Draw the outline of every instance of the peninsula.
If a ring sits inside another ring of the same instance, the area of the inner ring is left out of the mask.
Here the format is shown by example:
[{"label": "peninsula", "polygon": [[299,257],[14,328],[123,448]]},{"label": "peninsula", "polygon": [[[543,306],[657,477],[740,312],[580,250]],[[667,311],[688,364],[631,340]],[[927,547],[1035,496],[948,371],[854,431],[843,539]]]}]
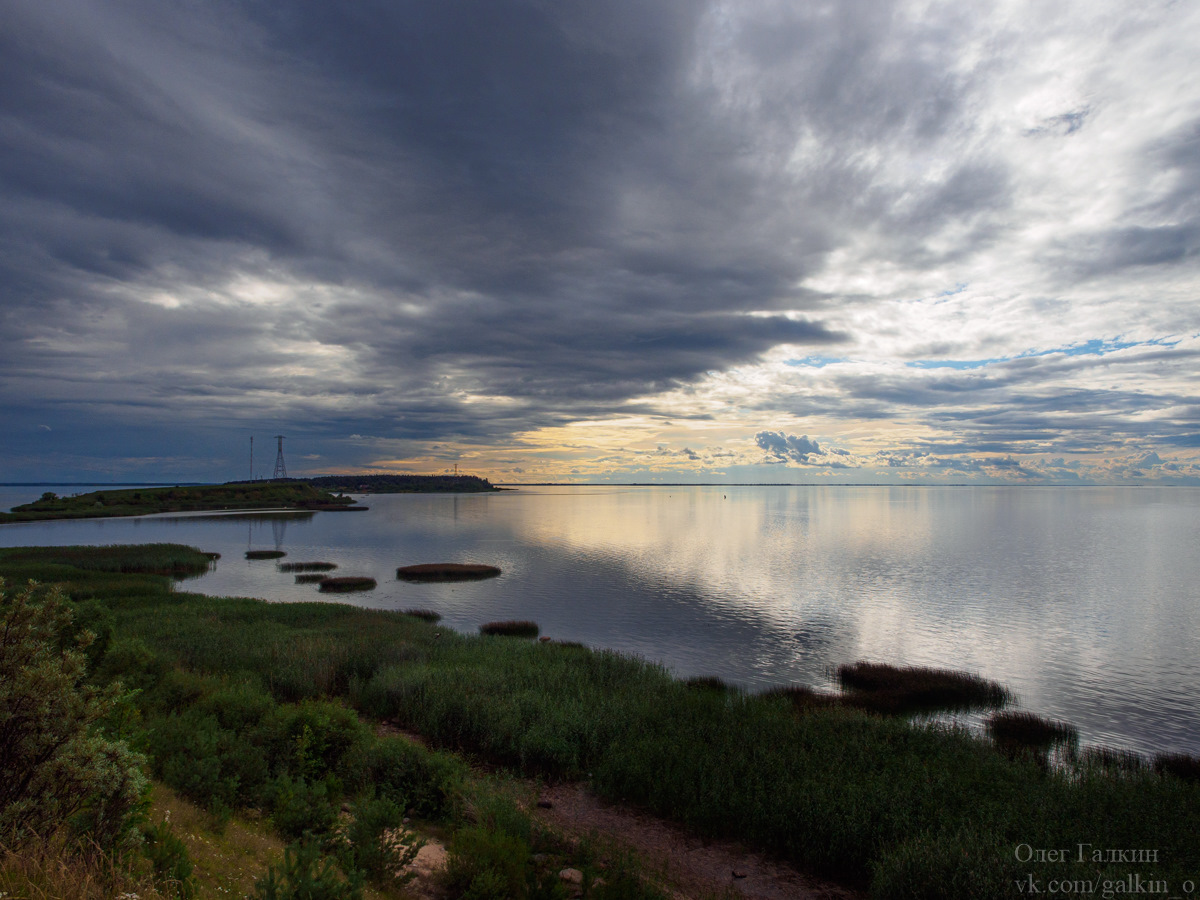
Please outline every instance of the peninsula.
[{"label": "peninsula", "polygon": [[172,512],[201,512],[227,510],[357,510],[366,508],[357,506],[352,498],[339,496],[301,481],[266,481],[262,482],[234,482],[226,484],[104,490],[63,497],[47,490],[37,501],[14,507],[10,513],[0,513],[0,523],[63,519],[136,516]]}]

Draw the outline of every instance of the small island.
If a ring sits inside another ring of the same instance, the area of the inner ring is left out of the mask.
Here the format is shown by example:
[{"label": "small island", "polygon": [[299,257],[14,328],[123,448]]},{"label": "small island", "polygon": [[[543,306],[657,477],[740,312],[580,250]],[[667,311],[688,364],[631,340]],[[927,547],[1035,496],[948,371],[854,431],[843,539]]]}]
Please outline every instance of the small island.
[{"label": "small island", "polygon": [[0,524],[43,520],[134,516],[178,512],[201,512],[242,510],[357,511],[367,507],[356,506],[354,500],[302,482],[303,481],[233,482],[226,484],[104,490],[63,497],[47,491],[36,501],[15,507],[9,513],[0,513]]},{"label": "small island", "polygon": [[412,582],[437,582],[481,580],[496,577],[501,574],[501,569],[493,565],[466,563],[429,563],[404,566],[397,569],[397,579]]}]

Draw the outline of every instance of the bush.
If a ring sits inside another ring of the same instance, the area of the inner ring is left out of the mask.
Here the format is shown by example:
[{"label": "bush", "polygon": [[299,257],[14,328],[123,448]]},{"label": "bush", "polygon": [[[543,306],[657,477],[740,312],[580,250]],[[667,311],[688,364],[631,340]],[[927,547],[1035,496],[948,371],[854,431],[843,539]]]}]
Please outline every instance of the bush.
[{"label": "bush", "polygon": [[527,894],[527,878],[531,869],[530,849],[527,843],[512,835],[476,826],[463,829],[457,833],[449,849],[445,879],[452,896],[477,900],[514,900]]},{"label": "bush", "polygon": [[156,826],[143,828],[144,841],[143,852],[152,864],[155,884],[162,890],[171,891],[184,900],[190,900],[195,894],[195,884],[192,878],[193,867],[184,844],[174,833],[169,824],[165,821]]},{"label": "bush", "polygon": [[343,876],[334,860],[323,856],[315,840],[304,840],[289,845],[285,850],[283,864],[270,866],[267,875],[255,882],[255,897],[259,900],[362,900],[362,877],[356,871]]},{"label": "bush", "polygon": [[337,809],[335,804],[340,798],[340,791],[335,779],[330,778],[312,783],[302,780],[293,779],[285,775],[277,779],[271,786],[273,812],[272,819],[277,830],[287,838],[298,839],[308,832],[317,837],[327,837],[337,824]]},{"label": "bush", "polygon": [[35,584],[14,592],[8,591],[0,578],[0,724],[0,839],[19,839],[31,832],[47,837],[69,822],[75,830],[86,832],[103,847],[115,847],[131,836],[133,819],[147,785],[141,770],[142,759],[121,742],[110,740],[100,732],[100,722],[113,710],[120,696],[119,687],[97,688],[84,683],[87,661],[85,651],[93,636],[88,630],[75,635],[71,609],[58,588],[50,588],[40,599]]},{"label": "bush", "polygon": [[348,870],[358,870],[381,884],[403,884],[412,879],[415,873],[405,871],[415,859],[424,842],[402,828],[404,814],[402,804],[389,799],[369,799],[356,804],[352,810],[353,820],[346,831],[347,843],[342,866]]}]

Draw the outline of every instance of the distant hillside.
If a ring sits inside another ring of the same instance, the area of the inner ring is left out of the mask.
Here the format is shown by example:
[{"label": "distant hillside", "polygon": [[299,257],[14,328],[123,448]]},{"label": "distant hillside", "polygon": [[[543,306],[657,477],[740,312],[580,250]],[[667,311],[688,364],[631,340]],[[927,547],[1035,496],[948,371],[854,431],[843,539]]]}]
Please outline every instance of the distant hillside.
[{"label": "distant hillside", "polygon": [[303,479],[305,483],[324,490],[357,493],[435,493],[494,492],[502,489],[493,486],[487,479],[471,475],[332,475]]}]

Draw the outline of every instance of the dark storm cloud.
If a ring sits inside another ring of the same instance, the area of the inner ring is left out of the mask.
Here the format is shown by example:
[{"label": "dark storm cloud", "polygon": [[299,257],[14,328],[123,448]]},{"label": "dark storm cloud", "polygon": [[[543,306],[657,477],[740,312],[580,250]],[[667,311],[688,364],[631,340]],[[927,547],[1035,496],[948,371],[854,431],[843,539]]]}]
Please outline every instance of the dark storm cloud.
[{"label": "dark storm cloud", "polygon": [[[709,113],[710,96],[687,85],[702,4],[615,0],[603,3],[472,2],[360,4],[351,9],[320,3],[216,3],[184,10],[136,1],[108,7],[79,0],[53,5],[14,3],[0,38],[0,181],[8,201],[0,215],[0,286],[6,359],[31,383],[47,378],[47,403],[67,404],[81,393],[52,385],[84,369],[98,386],[89,400],[159,411],[174,403],[215,422],[236,412],[252,418],[274,394],[277,413],[308,413],[311,427],[409,435],[491,435],[588,416],[761,354],[780,343],[821,344],[844,338],[810,317],[746,314],[815,306],[795,285],[805,269],[804,253],[768,206],[769,175],[744,166],[738,133]],[[235,279],[330,287],[337,298],[273,306],[228,296]],[[341,370],[303,374],[303,349],[281,349],[281,339],[350,351]],[[462,391],[509,398],[503,409],[462,406]],[[306,397],[356,397],[343,414],[317,409]]]},{"label": "dark storm cloud", "polygon": [[[686,388],[783,345],[852,347],[860,336],[832,322],[875,296],[806,287],[819,274],[856,275],[859,267],[941,279],[1014,231],[1022,165],[979,131],[1023,41],[962,8],[918,15],[898,0],[858,0],[830,5],[750,2],[728,6],[695,0],[397,0],[344,4],[226,0],[180,5],[141,0],[9,0],[0,32],[0,405],[13,429],[150,429],[167,421],[210,430],[266,422],[327,440],[354,433],[374,440],[501,442],[522,431],[615,414],[655,416],[662,392]],[[796,411],[884,420],[911,409],[959,434],[978,403],[979,441],[1001,447],[1046,428],[1034,419],[1082,409],[1084,398],[1055,401],[1035,387],[1060,361],[1011,361],[972,376],[941,372],[904,378],[839,375]],[[1143,163],[1170,175],[1169,186],[1120,220],[1057,238],[1064,277],[1187,263],[1197,250],[1197,128],[1192,121],[1145,147]],[[1087,142],[1106,111],[1067,100],[1012,131],[1013,139],[1042,148]],[[1139,404],[1132,389],[1097,398],[1129,418]],[[1030,422],[1002,423],[1004,397],[1015,397]],[[954,55],[981,34],[995,58]]]}]

